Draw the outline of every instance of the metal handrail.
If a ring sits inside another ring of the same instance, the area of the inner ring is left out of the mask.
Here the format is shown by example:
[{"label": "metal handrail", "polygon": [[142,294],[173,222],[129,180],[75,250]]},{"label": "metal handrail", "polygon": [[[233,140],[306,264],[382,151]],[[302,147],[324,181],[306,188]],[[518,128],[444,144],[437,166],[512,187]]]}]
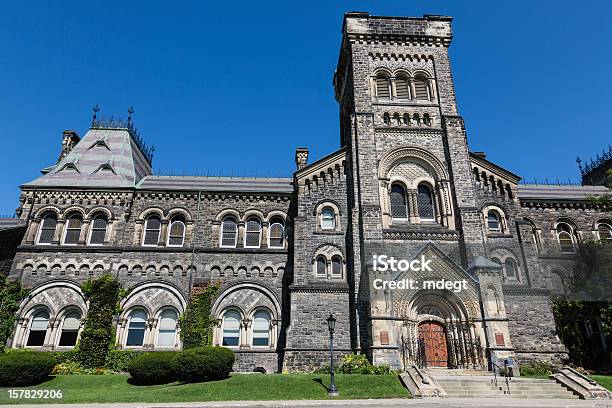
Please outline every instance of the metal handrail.
[{"label": "metal handrail", "polygon": [[[493,364],[494,382],[496,387],[498,386],[497,379],[497,372],[496,368],[500,370],[500,376],[501,374],[501,370],[502,368],[495,363],[496,362],[491,361],[492,366]],[[511,394],[510,393],[509,385],[507,364],[505,361],[504,366],[505,374],[504,376],[506,384],[507,392],[507,394]]]}]

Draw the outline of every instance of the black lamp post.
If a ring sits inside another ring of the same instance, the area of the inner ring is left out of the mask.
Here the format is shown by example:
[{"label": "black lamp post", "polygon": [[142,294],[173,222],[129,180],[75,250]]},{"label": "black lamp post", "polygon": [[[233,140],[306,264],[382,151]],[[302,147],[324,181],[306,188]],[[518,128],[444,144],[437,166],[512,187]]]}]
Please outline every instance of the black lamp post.
[{"label": "black lamp post", "polygon": [[333,397],[340,395],[335,385],[334,376],[334,369],[333,346],[333,335],[335,327],[336,320],[332,314],[330,314],[329,318],[327,318],[328,327],[330,335],[330,358],[331,362],[330,364],[331,378],[330,385],[328,391],[328,395]]}]

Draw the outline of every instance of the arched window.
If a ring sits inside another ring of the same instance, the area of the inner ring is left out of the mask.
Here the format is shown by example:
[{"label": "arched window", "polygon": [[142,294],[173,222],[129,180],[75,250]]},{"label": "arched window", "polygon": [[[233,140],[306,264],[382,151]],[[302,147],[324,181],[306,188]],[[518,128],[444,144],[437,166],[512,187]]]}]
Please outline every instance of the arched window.
[{"label": "arched window", "polygon": [[105,239],[106,235],[108,221],[106,215],[100,214],[96,215],[91,224],[90,236],[89,237],[89,245],[100,245],[104,244]]},{"label": "arched window", "polygon": [[65,229],[64,233],[64,237],[63,244],[68,245],[76,245],[78,242],[80,237],[82,224],[82,217],[78,214],[74,214],[68,218]]},{"label": "arched window", "polygon": [[326,259],[323,255],[319,255],[316,259],[316,275],[319,276],[326,276],[326,268],[327,264]]},{"label": "arched window", "polygon": [[252,217],[247,220],[246,225],[246,231],[245,240],[244,244],[245,248],[259,248],[261,244],[261,223],[259,219],[255,217]]},{"label": "arched window", "polygon": [[145,228],[143,240],[143,246],[158,246],[160,234],[161,230],[161,221],[158,215],[152,215],[146,219],[145,224]]},{"label": "arched window", "polygon": [[395,82],[396,88],[396,97],[399,99],[403,99],[407,100],[410,99],[410,88],[408,78],[404,75],[400,75],[396,78]]},{"label": "arched window", "polygon": [[221,238],[220,243],[221,247],[236,247],[237,243],[237,223],[234,217],[225,217],[222,222],[221,233]]},{"label": "arched window", "polygon": [[279,218],[273,218],[270,224],[269,231],[269,241],[268,246],[271,248],[284,248],[284,235],[285,231],[283,219]]},{"label": "arched window", "polygon": [[400,184],[396,183],[391,186],[390,199],[391,215],[393,219],[408,219],[408,213],[407,200],[405,188]]},{"label": "arched window", "polygon": [[487,215],[487,224],[489,231],[496,232],[501,232],[502,229],[501,218],[500,214],[495,210],[489,210],[488,214]]},{"label": "arched window", "polygon": [[42,310],[37,312],[33,315],[27,342],[27,347],[34,347],[43,346],[47,331],[49,322],[49,314],[46,310]]},{"label": "arched window", "polygon": [[240,325],[240,314],[234,310],[230,310],[225,313],[223,318],[222,329],[223,335],[222,344],[223,346],[234,347],[239,347]]},{"label": "arched window", "polygon": [[80,324],[81,316],[80,312],[76,311],[69,311],[64,318],[60,337],[59,341],[58,346],[62,347],[66,347],[75,346],[77,341]]},{"label": "arched window", "polygon": [[342,258],[339,256],[336,256],[332,257],[332,276],[337,277],[341,277],[342,275]]},{"label": "arched window", "polygon": [[49,213],[44,216],[40,225],[40,228],[38,240],[38,244],[52,244],[56,231],[57,221],[56,215],[52,213]]},{"label": "arched window", "polygon": [[518,275],[518,269],[517,264],[515,260],[511,258],[507,258],[504,263],[505,274],[507,278],[512,279],[517,279]]},{"label": "arched window", "polygon": [[559,245],[561,253],[576,253],[575,242],[573,228],[569,224],[565,223],[559,223],[556,230],[557,234],[557,238]]},{"label": "arched window", "polygon": [[376,95],[378,99],[390,99],[390,84],[389,77],[382,73],[378,74],[375,80],[376,86]]},{"label": "arched window", "polygon": [[268,347],[270,344],[270,324],[271,320],[270,313],[264,310],[259,310],[254,314],[252,328],[253,332],[252,339],[252,346],[257,347]]},{"label": "arched window", "polygon": [[435,216],[434,211],[434,204],[433,195],[431,190],[428,186],[424,184],[420,184],[418,187],[417,196],[417,201],[418,213],[421,220],[428,221],[433,221]]},{"label": "arched window", "polygon": [[415,96],[417,100],[423,100],[427,101],[431,99],[430,98],[427,80],[424,76],[420,75],[415,77],[414,82]]},{"label": "arched window", "polygon": [[175,216],[171,221],[168,232],[168,246],[175,247],[182,247],[184,243],[185,233],[185,219],[181,216]]},{"label": "arched window", "polygon": [[126,342],[126,346],[137,347],[143,346],[146,327],[148,317],[146,312],[140,309],[136,309],[130,313],[128,329],[128,333]]},{"label": "arched window", "polygon": [[601,223],[603,224],[598,224],[598,231],[599,239],[602,240],[612,240],[612,228],[610,225]]},{"label": "arched window", "polygon": [[335,210],[331,207],[324,207],[321,212],[321,219],[320,221],[322,230],[333,230],[336,228],[335,215]]},{"label": "arched window", "polygon": [[175,310],[171,309],[164,309],[160,315],[159,320],[159,329],[157,341],[157,346],[164,347],[174,347],[176,342],[176,336],[177,324],[178,316]]}]

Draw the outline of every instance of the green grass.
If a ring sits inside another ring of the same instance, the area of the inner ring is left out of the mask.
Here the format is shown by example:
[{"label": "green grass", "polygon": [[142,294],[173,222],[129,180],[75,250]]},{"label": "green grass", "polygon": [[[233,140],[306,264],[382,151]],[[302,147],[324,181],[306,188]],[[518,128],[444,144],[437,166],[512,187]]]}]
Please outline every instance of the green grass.
[{"label": "green grass", "polygon": [[[229,379],[207,383],[187,384],[172,383],[167,385],[145,386],[136,386],[128,383],[128,376],[118,375],[60,375],[42,384],[27,388],[32,389],[62,390],[63,398],[54,400],[10,400],[7,388],[0,388],[0,404],[37,403],[85,403],[98,402],[102,403],[123,402],[179,402],[202,401],[251,400],[285,400],[328,399],[326,387],[329,383],[329,375],[305,374],[233,374]],[[342,399],[368,398],[409,398],[409,392],[401,385],[397,376],[391,375],[341,375],[336,375],[336,384]]]},{"label": "green grass", "polygon": [[601,385],[611,391],[612,391],[612,375],[591,375],[590,377],[596,381]]}]

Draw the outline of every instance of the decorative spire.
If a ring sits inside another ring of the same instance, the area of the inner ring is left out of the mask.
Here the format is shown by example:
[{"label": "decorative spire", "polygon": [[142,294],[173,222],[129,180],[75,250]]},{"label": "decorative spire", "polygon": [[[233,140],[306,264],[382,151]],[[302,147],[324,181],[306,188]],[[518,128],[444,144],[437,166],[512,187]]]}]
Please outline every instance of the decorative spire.
[{"label": "decorative spire", "polygon": [[128,109],[128,117],[127,122],[128,120],[128,126],[132,121],[132,115],[134,112],[134,110],[133,106],[130,106]]},{"label": "decorative spire", "polygon": [[583,171],[582,165],[582,161],[578,156],[576,159],[576,163],[577,163],[581,172]]},{"label": "decorative spire", "polygon": [[100,110],[100,108],[98,104],[96,104],[93,108],[92,125],[93,126],[94,126],[97,118],[97,112],[101,111]]}]

